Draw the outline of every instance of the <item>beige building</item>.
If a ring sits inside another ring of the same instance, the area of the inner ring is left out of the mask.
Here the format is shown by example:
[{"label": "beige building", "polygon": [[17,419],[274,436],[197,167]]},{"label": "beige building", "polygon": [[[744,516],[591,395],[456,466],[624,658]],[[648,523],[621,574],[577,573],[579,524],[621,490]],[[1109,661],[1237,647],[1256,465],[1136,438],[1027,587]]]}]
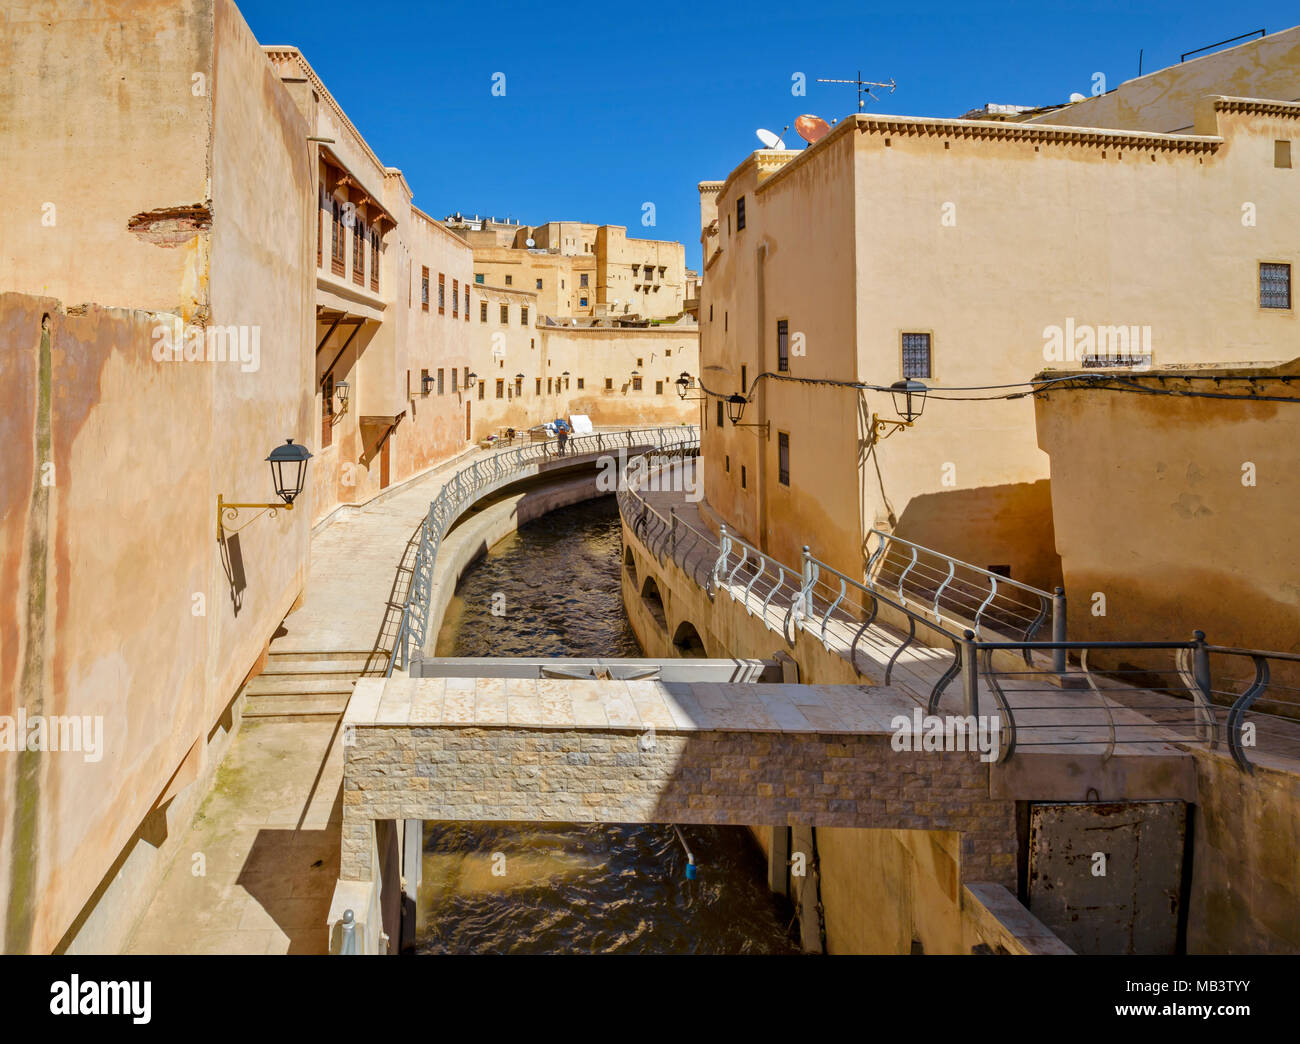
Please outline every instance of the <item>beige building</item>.
[{"label": "beige building", "polygon": [[[1300,235],[1291,149],[1299,137],[1300,105],[1264,99],[1209,97],[1198,102],[1195,127],[1179,133],[866,115],[845,118],[820,142],[800,152],[756,151],[723,182],[700,183],[705,282],[700,304],[702,381],[711,392],[749,398],[740,428],[731,424],[719,399],[711,400],[703,436],[707,500],[720,517],[789,563],[803,544],[848,573],[861,572],[867,531],[876,527],[1043,587],[1060,583],[1047,455],[1039,448],[1027,383],[1046,365],[1109,367],[1284,360],[1295,356],[1295,314],[1289,285]],[[872,432],[872,417],[896,418],[887,386],[909,377],[936,388],[913,427]],[[1289,94],[1300,95],[1300,80],[1292,63]]]},{"label": "beige building", "polygon": [[[9,443],[0,484],[0,721],[76,720],[81,750],[0,752],[0,915],[6,952],[114,952],[157,887],[242,718],[241,687],[265,665],[269,642],[308,582],[311,529],[462,452],[491,424],[466,376],[479,372],[494,396],[502,360],[491,357],[482,306],[509,303],[506,367],[535,381],[570,370],[573,380],[546,398],[523,389],[536,420],[586,409],[598,420],[675,423],[691,406],[641,389],[598,409],[587,384],[632,367],[604,337],[568,333],[548,358],[532,294],[475,294],[472,246],[417,207],[402,172],[381,162],[298,49],[260,46],[231,0],[184,0],[167,6],[81,3],[76,18],[50,18],[49,4],[19,1],[0,22],[0,149],[6,157],[4,248],[0,255],[0,324],[7,333],[0,363]],[[289,439],[310,451],[303,488],[288,511],[278,499],[266,457]],[[667,376],[667,349],[694,373],[697,331],[628,331],[644,338],[647,372]]]}]

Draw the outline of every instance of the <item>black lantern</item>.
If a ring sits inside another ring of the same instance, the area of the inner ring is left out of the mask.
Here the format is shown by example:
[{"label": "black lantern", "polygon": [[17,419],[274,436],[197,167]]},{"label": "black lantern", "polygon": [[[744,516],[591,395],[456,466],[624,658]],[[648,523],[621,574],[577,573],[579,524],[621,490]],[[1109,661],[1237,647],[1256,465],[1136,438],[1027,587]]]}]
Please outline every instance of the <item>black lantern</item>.
[{"label": "black lantern", "polygon": [[424,396],[428,396],[436,379],[435,377],[426,373],[421,376],[421,391]]},{"label": "black lantern", "polygon": [[516,379],[521,381],[526,377],[522,372],[516,374]]},{"label": "black lantern", "polygon": [[471,371],[466,375],[465,382],[465,387],[468,389],[473,388],[477,382],[478,376],[475,372]]},{"label": "black lantern", "polygon": [[341,380],[334,383],[334,393],[338,398],[341,410],[346,410],[349,399],[350,387],[349,383],[345,380]]},{"label": "black lantern", "polygon": [[217,496],[217,536],[219,541],[224,540],[224,520],[235,521],[241,509],[268,509],[273,516],[278,509],[292,510],[294,500],[303,492],[307,463],[312,456],[305,446],[295,444],[293,438],[287,438],[284,444],[274,448],[266,459],[270,463],[275,491],[282,501],[278,503],[234,503],[225,501],[223,493]]},{"label": "black lantern", "polygon": [[733,425],[739,424],[745,407],[749,402],[743,395],[737,394],[732,394],[726,398],[727,408],[727,414]]},{"label": "black lantern", "polygon": [[690,375],[684,372],[675,381],[676,388],[680,399],[685,400],[688,391],[691,385]]},{"label": "black lantern", "polygon": [[896,412],[909,425],[922,414],[928,389],[924,383],[913,379],[895,381],[890,387]]},{"label": "black lantern", "polygon": [[571,377],[570,376],[570,371],[564,370],[566,371],[563,371],[561,376],[565,378]]},{"label": "black lantern", "polygon": [[293,438],[288,438],[283,445],[275,447],[266,459],[270,462],[276,494],[288,505],[292,505],[295,498],[301,494],[304,485],[307,463],[312,455],[304,446],[294,443]]}]

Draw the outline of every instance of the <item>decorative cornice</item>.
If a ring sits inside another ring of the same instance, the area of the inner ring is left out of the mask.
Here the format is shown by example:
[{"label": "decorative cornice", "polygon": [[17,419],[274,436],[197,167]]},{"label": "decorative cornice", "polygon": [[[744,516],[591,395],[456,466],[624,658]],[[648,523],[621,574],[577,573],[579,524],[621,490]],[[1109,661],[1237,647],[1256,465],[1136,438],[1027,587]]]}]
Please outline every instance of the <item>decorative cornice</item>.
[{"label": "decorative cornice", "polygon": [[862,134],[987,139],[1002,141],[1074,144],[1098,147],[1121,147],[1154,149],[1196,153],[1213,153],[1224,143],[1220,136],[1174,134],[1125,130],[952,119],[856,114],[850,118]]},{"label": "decorative cornice", "polygon": [[1300,102],[1290,102],[1266,99],[1221,96],[1214,100],[1214,110],[1238,113],[1271,115],[1295,119],[1300,117]]}]

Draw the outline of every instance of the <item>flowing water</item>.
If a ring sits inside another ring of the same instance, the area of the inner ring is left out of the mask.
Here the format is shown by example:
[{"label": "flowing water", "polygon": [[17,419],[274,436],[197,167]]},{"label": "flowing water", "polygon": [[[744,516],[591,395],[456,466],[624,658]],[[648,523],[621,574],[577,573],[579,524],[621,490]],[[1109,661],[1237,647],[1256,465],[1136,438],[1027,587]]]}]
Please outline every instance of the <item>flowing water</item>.
[{"label": "flowing water", "polygon": [[[424,882],[420,896],[426,926],[417,943],[418,953],[793,953],[798,951],[789,930],[792,914],[789,904],[766,890],[764,857],[747,830],[740,828],[687,826],[682,828],[698,865],[697,877],[685,878],[687,859],[671,825],[429,823],[424,838]],[[641,650],[623,612],[620,590],[621,534],[613,496],[550,513],[508,537],[465,574],[439,635],[437,653],[443,656],[641,656]]]}]

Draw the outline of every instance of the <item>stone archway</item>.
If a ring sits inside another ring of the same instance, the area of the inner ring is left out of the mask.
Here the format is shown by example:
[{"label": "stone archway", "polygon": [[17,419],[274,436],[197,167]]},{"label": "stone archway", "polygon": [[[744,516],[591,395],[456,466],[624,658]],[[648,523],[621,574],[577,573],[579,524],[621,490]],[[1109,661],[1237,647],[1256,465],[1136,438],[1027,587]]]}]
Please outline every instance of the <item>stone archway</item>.
[{"label": "stone archway", "polygon": [[690,621],[682,621],[674,632],[672,640],[675,654],[680,657],[687,658],[707,658],[707,651],[701,636]]},{"label": "stone archway", "polygon": [[667,631],[667,617],[664,602],[654,578],[647,575],[641,591],[641,598],[648,612],[662,630]]}]

